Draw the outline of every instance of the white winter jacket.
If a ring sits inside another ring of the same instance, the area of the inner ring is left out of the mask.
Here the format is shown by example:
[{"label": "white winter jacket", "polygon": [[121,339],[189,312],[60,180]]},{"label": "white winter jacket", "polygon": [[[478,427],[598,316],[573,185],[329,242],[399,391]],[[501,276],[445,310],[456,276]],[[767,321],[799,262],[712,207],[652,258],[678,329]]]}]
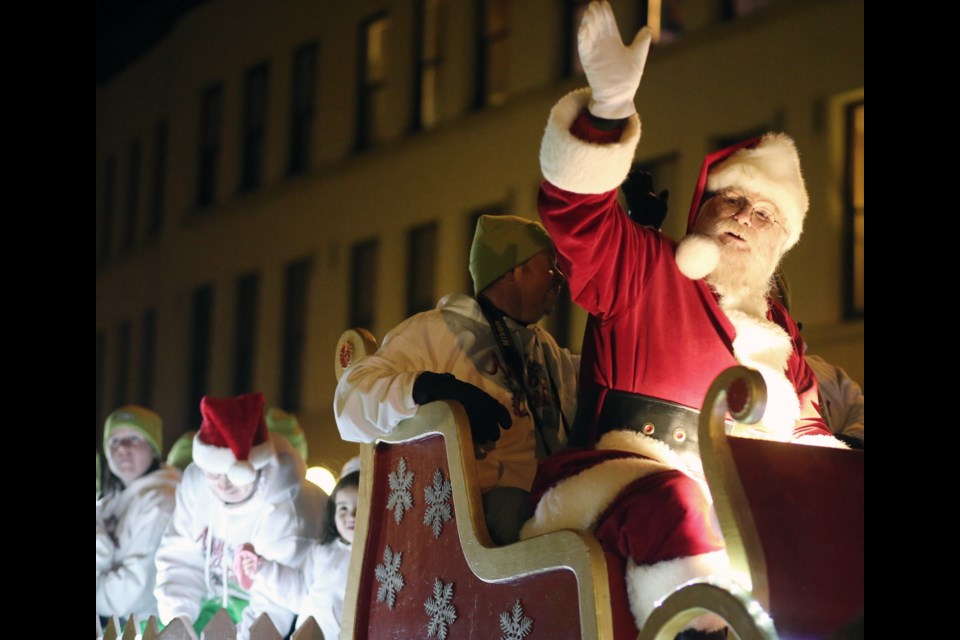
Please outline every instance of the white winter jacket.
[{"label": "white winter jacket", "polygon": [[134,614],[144,617],[157,614],[157,605],[153,593],[156,575],[155,554],[174,509],[176,487],[180,480],[179,469],[163,465],[160,469],[140,477],[118,494],[103,498],[96,503],[96,570],[97,614],[104,616],[117,616],[121,621]]},{"label": "white winter jacket", "polygon": [[234,551],[246,542],[252,543],[260,556],[293,567],[301,567],[306,551],[318,533],[323,515],[321,503],[311,498],[314,494],[301,490],[305,473],[305,463],[283,437],[270,434],[277,452],[273,459],[262,471],[254,494],[246,501],[233,505],[224,504],[210,489],[204,472],[193,462],[185,469],[182,483],[177,491],[175,512],[157,553],[157,583],[155,591],[161,621],[166,624],[179,615],[195,622],[203,602],[218,598],[226,601],[228,595],[250,600],[238,626],[238,638],[248,638],[250,627],[262,613],[267,613],[280,634],[286,633],[294,619],[296,603],[278,602],[273,593],[262,588],[262,581],[255,581],[249,592],[240,587],[233,569]]},{"label": "white winter jacket", "polygon": [[[391,434],[400,421],[415,416],[419,408],[412,400],[413,385],[420,372],[448,373],[485,391],[510,410],[513,421],[512,428],[502,431],[495,448],[476,462],[481,490],[497,487],[531,488],[537,466],[534,422],[524,401],[513,397],[506,387],[502,358],[491,329],[474,298],[459,293],[442,298],[435,309],[412,316],[389,332],[377,353],[355,362],[341,377],[335,393],[335,414],[341,435],[346,441],[371,442],[382,435]],[[523,326],[506,317],[507,325],[528,369],[532,362],[545,366],[556,386],[564,416],[570,425],[576,412],[576,386],[580,357],[559,347],[549,333],[536,325]],[[549,428],[559,429],[559,442],[566,442],[559,420]]]}]

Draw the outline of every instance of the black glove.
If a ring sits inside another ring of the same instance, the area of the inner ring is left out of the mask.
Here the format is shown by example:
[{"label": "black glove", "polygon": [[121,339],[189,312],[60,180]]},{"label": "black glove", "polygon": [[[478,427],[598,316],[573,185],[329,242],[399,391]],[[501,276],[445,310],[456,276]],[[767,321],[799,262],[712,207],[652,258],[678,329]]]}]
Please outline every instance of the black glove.
[{"label": "black glove", "polygon": [[509,411],[499,402],[486,392],[471,384],[461,381],[449,373],[440,374],[427,371],[420,374],[414,383],[412,397],[415,403],[420,405],[439,400],[452,400],[460,402],[464,407],[468,416],[474,441],[478,443],[499,440],[501,428],[510,428],[512,421]]},{"label": "black glove", "polygon": [[669,190],[664,189],[657,195],[654,191],[652,175],[648,172],[637,169],[629,173],[625,182],[620,186],[625,198],[630,219],[641,225],[659,229],[667,214]]}]

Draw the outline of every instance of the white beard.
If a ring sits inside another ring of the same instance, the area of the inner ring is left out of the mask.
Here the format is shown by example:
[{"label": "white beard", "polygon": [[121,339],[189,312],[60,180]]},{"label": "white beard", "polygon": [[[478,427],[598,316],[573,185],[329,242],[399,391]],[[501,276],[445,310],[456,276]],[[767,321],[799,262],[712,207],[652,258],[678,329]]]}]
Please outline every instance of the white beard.
[{"label": "white beard", "polygon": [[721,244],[720,260],[713,272],[704,279],[720,296],[723,309],[740,311],[756,317],[765,318],[767,311],[767,296],[773,284],[773,277],[778,261],[774,253],[775,249],[758,241],[757,231],[729,220],[722,220],[716,224],[716,236],[722,235],[727,229],[743,237],[753,250],[743,251],[730,244]]}]

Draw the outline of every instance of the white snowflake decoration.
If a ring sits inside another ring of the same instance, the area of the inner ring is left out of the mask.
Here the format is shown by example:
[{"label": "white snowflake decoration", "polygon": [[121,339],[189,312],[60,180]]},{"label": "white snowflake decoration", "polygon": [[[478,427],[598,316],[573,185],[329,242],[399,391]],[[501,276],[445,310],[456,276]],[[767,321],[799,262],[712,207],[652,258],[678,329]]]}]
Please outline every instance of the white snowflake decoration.
[{"label": "white snowflake decoration", "polygon": [[410,490],[413,483],[414,475],[412,471],[407,471],[405,458],[401,457],[396,470],[388,474],[388,480],[391,491],[386,506],[387,510],[393,510],[396,524],[400,523],[406,510],[412,509],[413,505],[413,497]]},{"label": "white snowflake decoration", "polygon": [[404,587],[404,579],[399,570],[401,562],[402,552],[394,553],[388,544],[384,551],[384,563],[376,566],[375,571],[375,578],[380,584],[377,593],[377,602],[386,601],[391,610],[394,606],[397,592]]},{"label": "white snowflake decoration", "polygon": [[424,604],[425,611],[431,618],[428,628],[428,636],[436,636],[441,640],[446,640],[449,626],[456,621],[457,613],[455,608],[451,603],[453,595],[453,583],[445,584],[436,577],[433,590],[433,597],[426,600]]},{"label": "white snowflake decoration", "polygon": [[425,499],[428,505],[423,520],[424,525],[431,526],[434,536],[438,538],[442,530],[444,522],[451,520],[452,516],[451,507],[448,501],[452,494],[451,482],[444,479],[441,469],[436,469],[433,480],[433,486],[428,486],[424,488]]},{"label": "white snowflake decoration", "polygon": [[523,609],[518,599],[513,607],[512,614],[505,611],[500,613],[500,626],[505,635],[499,640],[521,640],[527,637],[531,633],[533,622],[531,618],[524,616]]}]

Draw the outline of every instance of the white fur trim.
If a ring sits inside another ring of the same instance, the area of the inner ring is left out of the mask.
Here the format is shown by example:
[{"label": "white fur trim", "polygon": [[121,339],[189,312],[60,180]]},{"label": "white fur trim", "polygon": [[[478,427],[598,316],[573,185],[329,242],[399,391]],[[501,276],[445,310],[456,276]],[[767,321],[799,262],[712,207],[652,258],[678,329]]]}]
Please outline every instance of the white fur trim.
[{"label": "white fur trim", "polygon": [[[219,447],[208,444],[201,439],[199,431],[194,437],[192,454],[193,460],[204,471],[213,474],[221,474],[228,473],[237,460],[233,451],[228,447]],[[259,469],[267,465],[273,457],[275,451],[273,442],[269,439],[265,442],[252,447],[247,462],[255,469]]]},{"label": "white fur trim", "polygon": [[800,417],[800,404],[794,387],[784,374],[789,358],[793,351],[793,345],[787,332],[780,326],[767,319],[751,315],[735,309],[724,309],[736,330],[736,336],[733,344],[735,357],[741,364],[758,370],[764,378],[767,391],[767,405],[760,423],[747,434],[786,442],[791,439],[795,423]]},{"label": "white fur trim", "polygon": [[832,436],[823,434],[811,434],[798,437],[794,442],[796,444],[825,447],[829,448],[852,449],[845,443]]},{"label": "white fur trim", "polygon": [[714,271],[719,263],[720,257],[720,245],[712,238],[698,234],[689,234],[681,240],[676,249],[675,258],[678,267],[681,273],[692,280],[698,280],[705,277]]},{"label": "white fur trim", "polygon": [[571,193],[590,194],[605,193],[618,187],[626,178],[632,164],[635,150],[640,138],[641,129],[639,117],[635,114],[626,119],[619,142],[602,144],[591,143],[580,139],[570,133],[570,127],[592,98],[589,88],[573,91],[562,98],[551,111],[540,149],[540,160],[543,176],[552,184]]},{"label": "white fur trim", "polygon": [[767,133],[753,148],[742,148],[714,167],[709,173],[706,186],[707,191],[714,192],[726,188],[737,188],[756,193],[770,200],[776,205],[784,219],[784,224],[788,234],[786,250],[796,244],[802,232],[804,221],[809,205],[809,199],[800,166],[798,153],[793,139],[783,133]]},{"label": "white fur trim", "polygon": [[623,488],[636,479],[669,470],[667,466],[654,461],[637,458],[626,458],[615,460],[609,460],[563,480],[545,493],[537,505],[535,513],[524,525],[520,534],[520,540],[563,529],[592,531],[598,518],[611,504]]},{"label": "white fur trim", "polygon": [[256,471],[252,465],[246,461],[235,461],[229,468],[227,472],[227,477],[231,484],[238,486],[245,486],[253,483],[256,478]]},{"label": "white fur trim", "polygon": [[[704,554],[679,558],[650,565],[637,566],[632,559],[628,560],[626,574],[626,586],[631,610],[638,627],[642,629],[657,603],[689,580],[711,576],[728,578],[730,573],[729,562],[724,550]],[[714,631],[727,626],[723,619],[714,614],[706,614],[693,620],[687,627],[707,631]]]}]

